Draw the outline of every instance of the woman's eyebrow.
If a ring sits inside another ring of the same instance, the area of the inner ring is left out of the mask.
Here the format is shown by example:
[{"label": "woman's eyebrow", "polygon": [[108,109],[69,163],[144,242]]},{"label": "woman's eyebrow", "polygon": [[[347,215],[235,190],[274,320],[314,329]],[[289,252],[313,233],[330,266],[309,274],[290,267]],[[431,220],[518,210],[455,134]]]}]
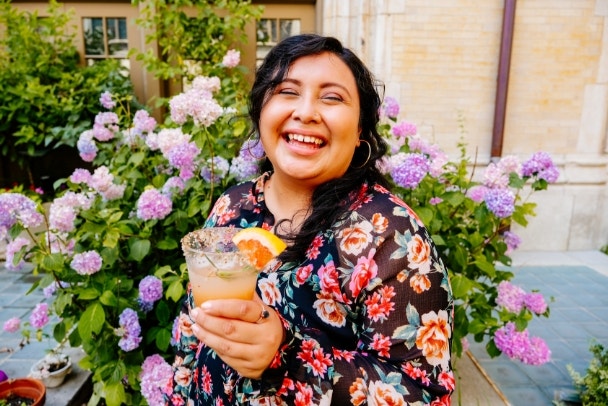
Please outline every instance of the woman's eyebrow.
[{"label": "woman's eyebrow", "polygon": [[[339,83],[335,82],[323,82],[320,87],[323,88],[333,87],[337,87],[341,89],[346,92],[346,94],[350,97],[351,95],[348,89],[343,85]],[[302,85],[302,81],[294,78],[291,78],[287,77],[281,82],[284,83],[286,82],[291,83],[300,86]]]}]

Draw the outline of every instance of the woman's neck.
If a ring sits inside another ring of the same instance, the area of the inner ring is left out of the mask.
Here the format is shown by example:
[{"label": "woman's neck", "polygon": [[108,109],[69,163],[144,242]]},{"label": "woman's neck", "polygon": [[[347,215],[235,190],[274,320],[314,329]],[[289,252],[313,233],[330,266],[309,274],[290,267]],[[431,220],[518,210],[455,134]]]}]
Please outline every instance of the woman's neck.
[{"label": "woman's neck", "polygon": [[[270,178],[265,182],[264,189],[264,197],[266,205],[275,218],[275,226],[282,222],[281,229],[276,230],[281,233],[296,233],[299,229],[309,214],[310,210],[310,202],[312,198],[313,190],[292,182],[284,182],[277,174],[272,174]],[[287,219],[287,222],[282,221]]]}]

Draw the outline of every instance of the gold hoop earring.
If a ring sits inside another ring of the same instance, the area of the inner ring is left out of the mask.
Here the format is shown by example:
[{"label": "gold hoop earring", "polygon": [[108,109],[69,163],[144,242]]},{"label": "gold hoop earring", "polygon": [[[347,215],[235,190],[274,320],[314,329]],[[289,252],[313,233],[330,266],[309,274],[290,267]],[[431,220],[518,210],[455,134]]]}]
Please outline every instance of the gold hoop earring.
[{"label": "gold hoop earring", "polygon": [[365,161],[359,166],[353,166],[354,169],[360,169],[364,167],[369,161],[371,157],[372,149],[371,145],[368,141],[364,139],[360,139],[360,142],[365,142],[368,148],[368,155]]}]

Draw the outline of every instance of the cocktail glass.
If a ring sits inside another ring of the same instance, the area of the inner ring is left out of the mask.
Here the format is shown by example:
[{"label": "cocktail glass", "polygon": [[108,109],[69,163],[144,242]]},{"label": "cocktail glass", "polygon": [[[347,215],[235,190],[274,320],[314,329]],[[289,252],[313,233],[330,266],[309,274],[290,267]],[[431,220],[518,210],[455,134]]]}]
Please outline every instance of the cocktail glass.
[{"label": "cocktail glass", "polygon": [[195,305],[200,306],[205,300],[230,298],[253,299],[257,278],[257,271],[248,262],[245,255],[241,253],[231,239],[241,229],[232,227],[211,227],[197,230],[189,233],[181,239],[181,243],[186,262]]}]

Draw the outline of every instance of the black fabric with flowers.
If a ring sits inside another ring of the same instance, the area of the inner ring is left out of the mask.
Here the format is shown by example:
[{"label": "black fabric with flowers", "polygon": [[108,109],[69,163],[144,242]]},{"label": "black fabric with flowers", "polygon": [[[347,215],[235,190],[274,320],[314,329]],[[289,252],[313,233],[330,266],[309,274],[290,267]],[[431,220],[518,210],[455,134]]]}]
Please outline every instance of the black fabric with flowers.
[{"label": "black fabric with flowers", "polygon": [[[193,299],[188,295],[179,319],[177,354],[174,366],[173,395],[167,399],[167,404],[210,405],[355,405],[374,404],[417,405],[449,405],[455,382],[450,363],[450,341],[453,316],[453,300],[446,271],[426,230],[414,212],[401,200],[378,185],[365,185],[351,196],[349,215],[318,235],[310,246],[302,263],[285,263],[259,274],[257,292],[267,305],[276,309],[284,320],[287,339],[260,380],[242,378],[192,334],[189,312]],[[272,227],[275,220],[264,204],[263,187],[269,173],[252,182],[244,183],[228,190],[216,203],[204,226]]]}]

